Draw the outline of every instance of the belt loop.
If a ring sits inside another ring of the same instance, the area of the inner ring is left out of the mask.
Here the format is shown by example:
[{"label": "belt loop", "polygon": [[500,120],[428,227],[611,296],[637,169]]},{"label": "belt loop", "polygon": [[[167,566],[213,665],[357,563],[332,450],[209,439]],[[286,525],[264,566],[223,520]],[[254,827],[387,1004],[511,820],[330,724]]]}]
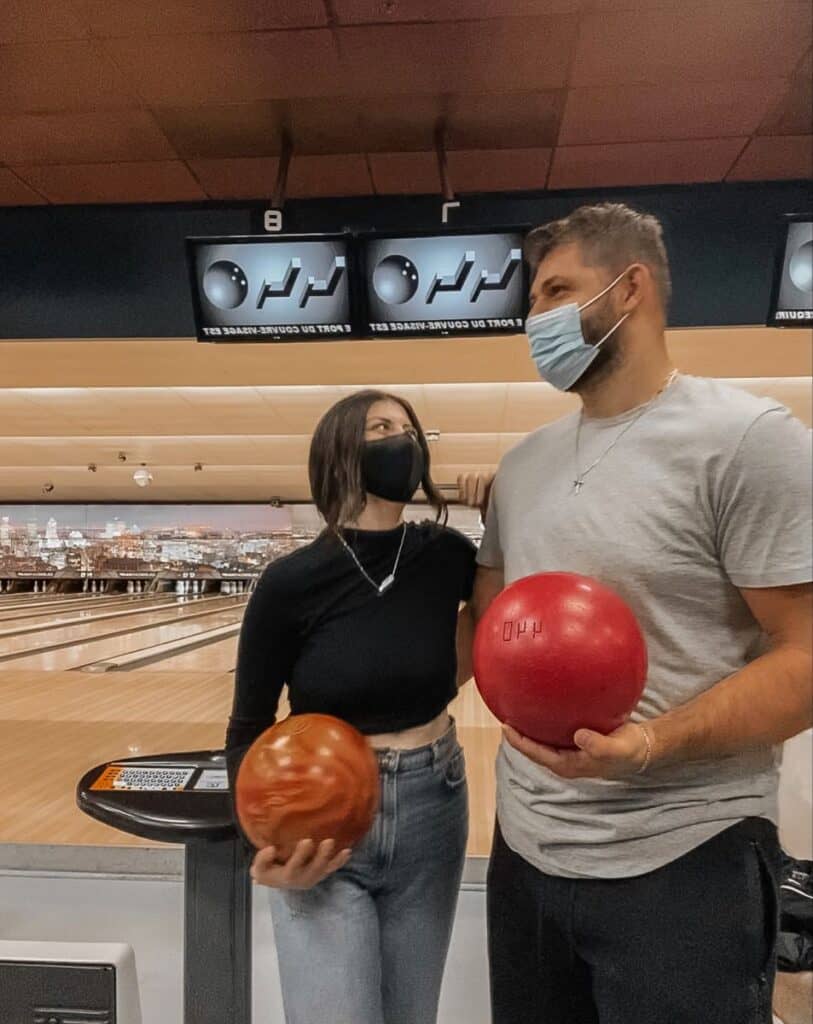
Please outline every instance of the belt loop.
[{"label": "belt loop", "polygon": [[441,736],[431,744],[432,756],[432,765],[434,768],[441,759],[441,748],[444,743],[445,737]]}]

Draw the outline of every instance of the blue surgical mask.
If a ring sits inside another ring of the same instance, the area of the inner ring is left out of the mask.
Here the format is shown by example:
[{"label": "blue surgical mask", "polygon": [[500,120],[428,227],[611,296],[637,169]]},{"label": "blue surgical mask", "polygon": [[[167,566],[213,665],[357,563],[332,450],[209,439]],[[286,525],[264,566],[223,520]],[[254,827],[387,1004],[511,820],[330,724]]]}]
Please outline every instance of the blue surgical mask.
[{"label": "blue surgical mask", "polygon": [[626,269],[603,290],[580,307],[575,303],[568,303],[543,313],[529,317],[526,321],[526,331],[530,344],[531,354],[541,377],[559,390],[567,391],[581,378],[598,356],[602,344],[613,334],[629,315],[625,314],[595,345],[585,343],[580,312],[600,299],[618,283],[627,271]]}]

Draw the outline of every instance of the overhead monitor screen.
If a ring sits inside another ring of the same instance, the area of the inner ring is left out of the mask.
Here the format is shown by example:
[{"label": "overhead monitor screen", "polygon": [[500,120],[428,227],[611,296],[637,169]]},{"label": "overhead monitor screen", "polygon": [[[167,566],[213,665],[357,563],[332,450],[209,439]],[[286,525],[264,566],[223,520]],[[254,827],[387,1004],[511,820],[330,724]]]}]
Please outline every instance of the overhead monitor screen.
[{"label": "overhead monitor screen", "polygon": [[776,258],[771,305],[767,323],[771,326],[789,326],[813,324],[813,214],[791,215],[784,218]]},{"label": "overhead monitor screen", "polygon": [[527,284],[522,255],[523,230],[513,229],[482,233],[460,233],[368,236],[361,241],[361,262],[363,277],[365,334],[378,337],[468,335],[522,332],[527,308]]},{"label": "overhead monitor screen", "polygon": [[353,336],[353,326],[348,244],[346,236],[335,236],[191,238],[186,240],[198,340],[212,342],[311,341]]}]

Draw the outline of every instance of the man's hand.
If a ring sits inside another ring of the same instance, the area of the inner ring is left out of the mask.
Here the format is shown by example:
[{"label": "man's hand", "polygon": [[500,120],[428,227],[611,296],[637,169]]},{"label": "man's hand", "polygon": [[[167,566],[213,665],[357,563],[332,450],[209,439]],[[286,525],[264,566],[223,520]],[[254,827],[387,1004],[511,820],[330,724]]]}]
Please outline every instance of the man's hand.
[{"label": "man's hand", "polygon": [[606,736],[588,729],[579,729],[573,737],[578,750],[558,749],[540,744],[522,736],[510,726],[504,726],[503,732],[508,743],[530,759],[558,776],[568,779],[584,778],[619,779],[633,775],[641,769],[647,758],[648,746],[645,732],[642,726],[629,721]]},{"label": "man's hand", "polygon": [[256,883],[274,888],[303,890],[312,888],[346,864],[350,858],[352,850],[344,850],[334,855],[335,844],[333,840],[325,840],[317,846],[312,840],[306,839],[299,842],[294,852],[286,863],[280,864],[275,861],[276,847],[267,847],[259,851],[254,858],[250,871],[251,877]]},{"label": "man's hand", "polygon": [[461,504],[471,507],[479,508],[483,522],[485,519],[491,490],[495,475],[494,473],[486,473],[478,472],[458,476],[458,484],[459,500]]}]

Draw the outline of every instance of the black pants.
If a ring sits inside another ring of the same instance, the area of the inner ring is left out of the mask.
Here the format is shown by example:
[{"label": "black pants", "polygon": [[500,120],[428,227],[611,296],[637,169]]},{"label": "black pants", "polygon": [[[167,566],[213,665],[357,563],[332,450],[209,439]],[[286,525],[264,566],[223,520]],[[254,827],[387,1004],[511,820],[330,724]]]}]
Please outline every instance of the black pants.
[{"label": "black pants", "polygon": [[770,1024],[778,914],[779,847],[775,827],[765,819],[748,818],[670,864],[643,876],[614,880],[573,880],[544,875],[507,847],[498,827],[495,834],[488,879],[488,918],[493,1024]]}]

